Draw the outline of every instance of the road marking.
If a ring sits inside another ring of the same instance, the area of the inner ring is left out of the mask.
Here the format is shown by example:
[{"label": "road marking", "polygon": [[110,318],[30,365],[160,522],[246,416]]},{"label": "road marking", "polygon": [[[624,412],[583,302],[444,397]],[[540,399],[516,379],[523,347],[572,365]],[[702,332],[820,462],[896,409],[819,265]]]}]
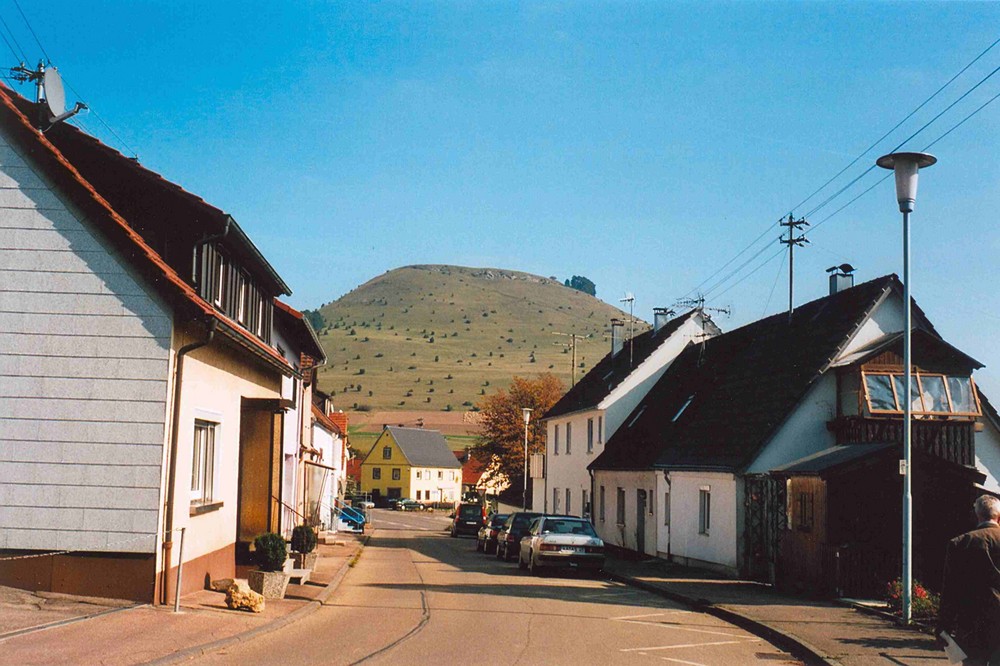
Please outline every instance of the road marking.
[{"label": "road marking", "polygon": [[748,638],[738,634],[734,634],[726,632],[692,628],[678,625],[651,622],[635,621],[624,621],[628,623],[645,625],[698,633],[726,636],[741,639],[748,642],[762,640],[755,637]]},{"label": "road marking", "polygon": [[740,640],[736,641],[722,641],[702,643],[684,644],[653,647],[634,648],[620,649],[621,652],[633,652],[650,651],[676,649],[725,645],[746,643],[746,640]]},{"label": "road marking", "polygon": [[581,595],[577,598],[585,599],[594,598],[602,598],[624,596],[633,596],[646,594],[642,591],[637,590],[635,591],[605,592],[593,594]]},{"label": "road marking", "polygon": [[643,614],[637,615],[623,616],[608,618],[611,620],[620,621],[637,619],[649,617],[656,617],[671,614],[686,614],[693,613],[693,611],[679,609],[665,612]]},{"label": "road marking", "polygon": [[706,665],[696,662],[688,661],[677,659],[665,657],[660,658],[665,661],[677,663],[684,664],[692,666],[704,666]]}]

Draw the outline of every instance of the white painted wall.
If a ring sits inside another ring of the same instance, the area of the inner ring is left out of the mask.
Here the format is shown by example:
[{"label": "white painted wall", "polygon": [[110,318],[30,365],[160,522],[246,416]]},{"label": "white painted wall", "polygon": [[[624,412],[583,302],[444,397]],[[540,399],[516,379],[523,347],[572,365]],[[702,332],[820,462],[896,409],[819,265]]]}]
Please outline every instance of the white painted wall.
[{"label": "white painted wall", "polygon": [[985,489],[995,493],[1000,493],[1000,432],[989,418],[984,416],[980,421],[984,423],[984,430],[975,434],[976,467],[981,472],[988,476],[982,485]]},{"label": "white painted wall", "polygon": [[874,310],[866,321],[862,323],[854,337],[849,341],[845,349],[838,358],[848,355],[876,340],[886,335],[904,330],[904,310],[902,297],[895,292],[891,292]]},{"label": "white painted wall", "polygon": [[151,553],[156,551],[169,384],[172,314],[165,303],[131,267],[130,262],[100,236],[73,206],[61,199],[20,153],[0,134],[0,425],[0,548]]},{"label": "white painted wall", "polygon": [[[671,485],[671,511],[670,548],[674,559],[692,564],[706,564],[734,574],[738,571],[737,544],[739,533],[737,510],[738,493],[735,475],[725,473],[672,471],[670,475]],[[711,527],[707,534],[699,534],[699,505],[700,489],[707,486],[711,490]]]},{"label": "white painted wall", "polygon": [[[595,475],[595,497],[593,522],[600,537],[607,543],[631,550],[638,550],[638,531],[642,529],[644,536],[644,553],[656,556],[658,539],[657,526],[659,521],[658,517],[662,508],[655,499],[657,485],[656,478],[660,473],[652,471],[608,471],[596,470]],[[617,506],[617,488],[624,489],[625,506],[624,523],[618,523]],[[646,507],[640,524],[638,513],[639,489],[646,491]],[[602,485],[605,493],[604,516],[602,520],[600,506]]]},{"label": "white painted wall", "polygon": [[[461,469],[441,468],[422,468],[410,467],[410,499],[415,499],[417,490],[421,491],[421,502],[434,501],[458,501],[461,496]],[[418,470],[420,474],[420,479],[416,478]],[[427,492],[431,492],[428,500]]]},{"label": "white painted wall", "polygon": [[835,372],[830,371],[818,379],[785,422],[748,468],[747,474],[765,473],[779,466],[836,445],[836,435],[827,429],[827,423],[836,417],[837,386]]}]

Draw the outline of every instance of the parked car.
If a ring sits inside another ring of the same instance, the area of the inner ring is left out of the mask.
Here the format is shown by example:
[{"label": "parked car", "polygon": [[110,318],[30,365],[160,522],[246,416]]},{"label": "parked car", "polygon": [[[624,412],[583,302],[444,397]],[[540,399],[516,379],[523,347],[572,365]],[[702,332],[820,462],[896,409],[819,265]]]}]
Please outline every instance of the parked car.
[{"label": "parked car", "polygon": [[591,523],[585,519],[565,516],[543,516],[532,521],[527,534],[521,539],[518,560],[519,567],[528,570],[537,575],[542,568],[571,568],[597,572],[603,568],[605,560],[604,543],[597,535]]},{"label": "parked car", "polygon": [[496,551],[497,545],[497,535],[509,515],[496,513],[489,516],[484,524],[480,529],[477,535],[477,551],[484,552],[488,554]]},{"label": "parked car", "polygon": [[412,499],[399,499],[393,507],[395,510],[406,511],[421,511],[425,508],[422,504]]},{"label": "parked car", "polygon": [[451,537],[456,537],[462,534],[476,535],[484,523],[486,518],[485,509],[482,504],[476,503],[461,503],[456,508],[454,512],[451,530]]},{"label": "parked car", "polygon": [[522,537],[527,534],[527,530],[534,519],[545,515],[537,512],[513,512],[507,519],[497,536],[497,543],[496,558],[508,561],[517,557],[519,543]]}]

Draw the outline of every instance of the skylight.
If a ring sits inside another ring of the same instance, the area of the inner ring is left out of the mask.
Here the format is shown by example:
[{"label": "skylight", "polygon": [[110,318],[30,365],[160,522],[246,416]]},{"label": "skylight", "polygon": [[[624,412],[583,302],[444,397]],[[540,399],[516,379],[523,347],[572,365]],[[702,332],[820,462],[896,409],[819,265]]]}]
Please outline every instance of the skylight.
[{"label": "skylight", "polygon": [[695,396],[693,393],[692,395],[687,398],[687,399],[680,408],[673,418],[671,422],[676,422],[681,416],[687,408],[692,402]]},{"label": "skylight", "polygon": [[630,428],[635,424],[642,415],[646,409],[646,405],[643,405],[633,418],[628,423],[627,427]]}]

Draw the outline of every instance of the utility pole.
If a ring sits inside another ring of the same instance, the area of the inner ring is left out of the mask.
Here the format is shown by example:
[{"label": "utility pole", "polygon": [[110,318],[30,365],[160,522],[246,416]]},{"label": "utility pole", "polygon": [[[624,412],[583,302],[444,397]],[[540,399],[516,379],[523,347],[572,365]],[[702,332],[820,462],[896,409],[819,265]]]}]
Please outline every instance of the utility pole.
[{"label": "utility pole", "polygon": [[572,353],[571,365],[572,363],[571,372],[572,381],[571,388],[575,386],[575,382],[577,365],[576,358],[577,360],[577,346],[576,344],[578,339],[582,339],[584,336],[573,333],[552,332],[553,335],[559,335],[568,337],[572,340],[568,345],[561,343],[553,343],[554,345],[558,345],[563,347],[570,346]]},{"label": "utility pole", "polygon": [[797,246],[803,246],[809,243],[808,239],[803,235],[796,236],[794,234],[810,224],[803,218],[796,220],[790,212],[786,221],[783,217],[779,224],[788,228],[788,234],[787,238],[779,237],[779,242],[788,246],[789,252],[789,295],[788,318],[790,324],[794,309],[793,297],[794,273],[794,248]]}]

